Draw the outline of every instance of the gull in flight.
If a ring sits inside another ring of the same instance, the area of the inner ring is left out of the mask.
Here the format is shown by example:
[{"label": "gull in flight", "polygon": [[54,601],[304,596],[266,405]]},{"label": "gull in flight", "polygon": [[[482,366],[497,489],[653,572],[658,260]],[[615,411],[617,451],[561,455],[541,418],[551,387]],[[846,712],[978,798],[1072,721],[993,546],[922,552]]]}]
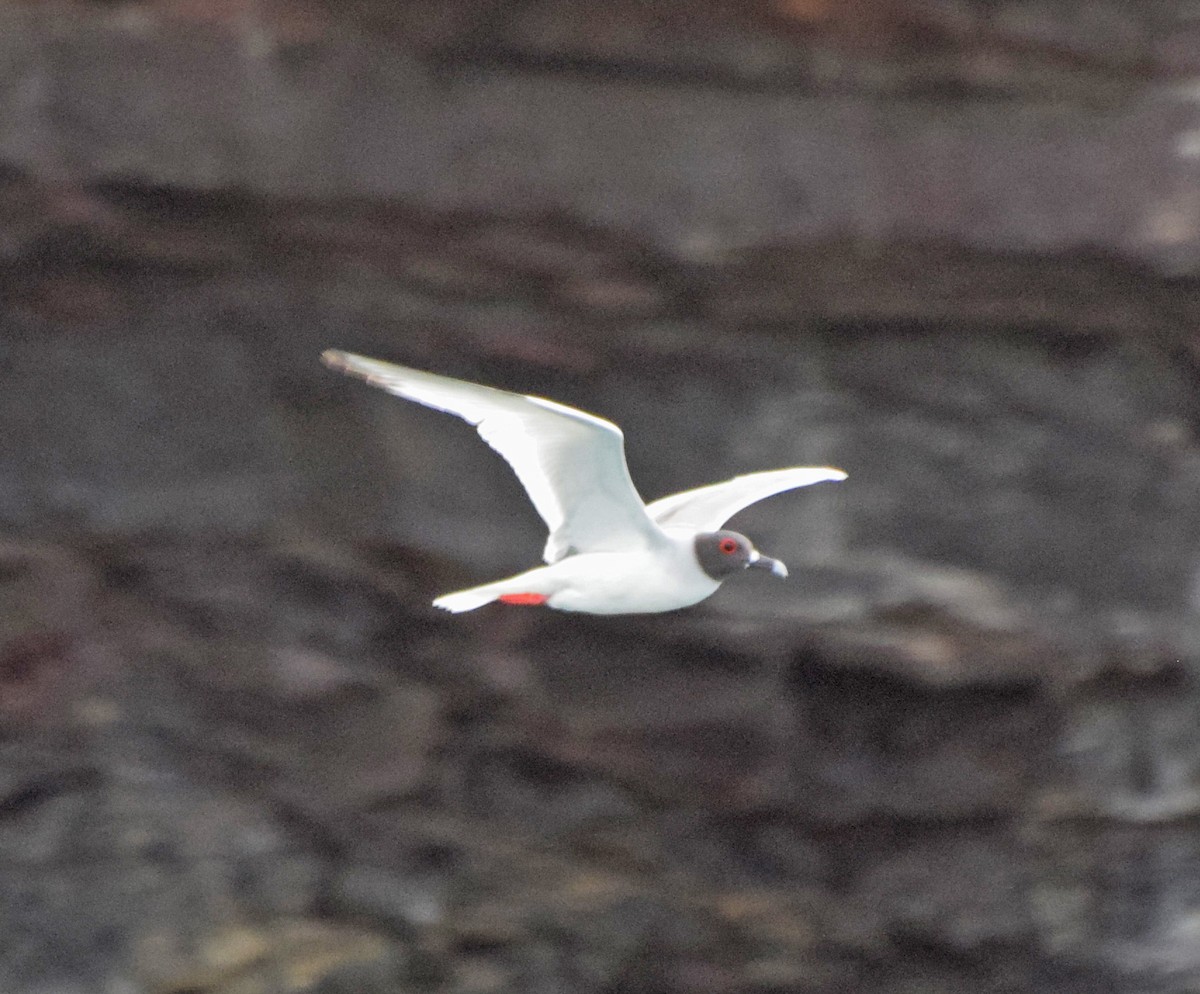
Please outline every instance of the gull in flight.
[{"label": "gull in flight", "polygon": [[795,467],[751,473],[644,504],[633,485],[626,463],[621,429],[609,421],[559,403],[416,370],[331,349],[321,355],[325,364],[401,397],[456,416],[475,426],[481,438],[509,463],[549,530],[543,566],[494,582],[440,596],[432,604],[453,613],[469,611],[495,601],[596,614],[655,613],[691,606],[713,594],[724,580],[753,568],[786,578],[785,564],[761,554],[745,535],[721,528],[738,511],[769,496],[818,482],[845,480],[846,473],[830,467]]}]

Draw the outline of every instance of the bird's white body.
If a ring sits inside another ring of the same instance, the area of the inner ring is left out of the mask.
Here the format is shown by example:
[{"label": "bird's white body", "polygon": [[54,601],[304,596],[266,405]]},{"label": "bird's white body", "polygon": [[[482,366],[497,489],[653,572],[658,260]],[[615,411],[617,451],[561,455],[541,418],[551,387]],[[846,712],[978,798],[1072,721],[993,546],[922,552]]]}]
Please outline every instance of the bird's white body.
[{"label": "bird's white body", "polygon": [[705,599],[718,589],[721,583],[696,568],[692,533],[664,529],[666,541],[654,547],[624,552],[580,553],[502,580],[437,598],[433,605],[454,612],[470,610],[508,595],[532,594],[546,596],[546,605],[559,610],[600,614],[657,613],[691,606]]},{"label": "bird's white body", "polygon": [[748,474],[643,504],[629,476],[620,428],[606,420],[543,398],[521,395],[332,350],[322,356],[327,364],[408,399],[455,415],[475,426],[480,436],[510,464],[550,531],[543,554],[547,565],[505,579],[438,597],[434,605],[457,614],[497,600],[523,604],[544,604],[559,610],[598,614],[655,613],[691,606],[714,593],[724,578],[749,567],[764,568],[781,577],[788,575],[782,563],[759,554],[745,536],[717,530],[740,509],[777,493],[820,482],[845,479],[845,472],[827,467],[794,467]]}]

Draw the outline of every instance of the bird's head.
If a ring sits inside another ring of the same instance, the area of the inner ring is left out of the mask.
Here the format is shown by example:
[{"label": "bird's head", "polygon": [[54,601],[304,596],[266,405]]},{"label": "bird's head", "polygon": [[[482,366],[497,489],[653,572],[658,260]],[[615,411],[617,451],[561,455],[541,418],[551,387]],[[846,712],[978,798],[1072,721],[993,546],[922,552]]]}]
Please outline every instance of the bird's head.
[{"label": "bird's head", "polygon": [[749,568],[764,569],[781,578],[788,576],[786,566],[780,561],[760,554],[746,536],[732,531],[721,531],[701,533],[696,536],[694,546],[696,558],[703,571],[711,578],[719,581]]}]

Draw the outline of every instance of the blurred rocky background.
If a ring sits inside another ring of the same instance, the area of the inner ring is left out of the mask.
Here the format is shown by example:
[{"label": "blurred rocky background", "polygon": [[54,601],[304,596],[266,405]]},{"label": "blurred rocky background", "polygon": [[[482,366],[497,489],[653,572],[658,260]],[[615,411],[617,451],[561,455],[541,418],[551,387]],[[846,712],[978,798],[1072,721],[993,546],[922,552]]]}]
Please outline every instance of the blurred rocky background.
[{"label": "blurred rocky background", "polygon": [[[1200,6],[1181,0],[625,0],[599,5],[553,0],[11,0],[0,8],[0,983],[5,994],[624,994],[1160,994],[1200,990],[1200,26]],[[543,530],[507,469],[466,426],[327,372],[316,357],[332,346],[554,397],[622,423],[634,477],[648,498],[751,470],[805,462],[842,465],[851,479],[774,499],[734,520],[793,569],[787,584],[750,576],[693,610],[658,617],[591,619],[499,606],[453,618],[429,607],[432,596],[536,562]]]}]

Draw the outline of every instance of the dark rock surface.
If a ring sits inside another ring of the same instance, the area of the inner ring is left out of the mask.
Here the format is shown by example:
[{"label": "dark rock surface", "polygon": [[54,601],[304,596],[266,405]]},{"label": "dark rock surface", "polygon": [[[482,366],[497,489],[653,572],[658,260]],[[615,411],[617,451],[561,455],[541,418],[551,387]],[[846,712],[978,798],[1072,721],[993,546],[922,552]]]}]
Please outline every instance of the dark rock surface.
[{"label": "dark rock surface", "polygon": [[[157,0],[114,4],[23,1],[0,10],[0,991],[14,994],[332,992],[819,994],[1185,992],[1200,984],[1200,701],[1200,454],[1196,326],[1200,325],[1200,21],[1179,2],[884,0],[615,5]],[[736,522],[794,572],[786,585],[750,577],[687,613],[601,620],[498,607],[453,618],[429,607],[432,596],[536,561],[542,527],[505,467],[464,425],[331,375],[316,359],[330,345],[541,394],[608,415],[626,428],[631,472],[647,498],[752,469],[807,462],[843,465],[850,481],[762,503]]]}]

